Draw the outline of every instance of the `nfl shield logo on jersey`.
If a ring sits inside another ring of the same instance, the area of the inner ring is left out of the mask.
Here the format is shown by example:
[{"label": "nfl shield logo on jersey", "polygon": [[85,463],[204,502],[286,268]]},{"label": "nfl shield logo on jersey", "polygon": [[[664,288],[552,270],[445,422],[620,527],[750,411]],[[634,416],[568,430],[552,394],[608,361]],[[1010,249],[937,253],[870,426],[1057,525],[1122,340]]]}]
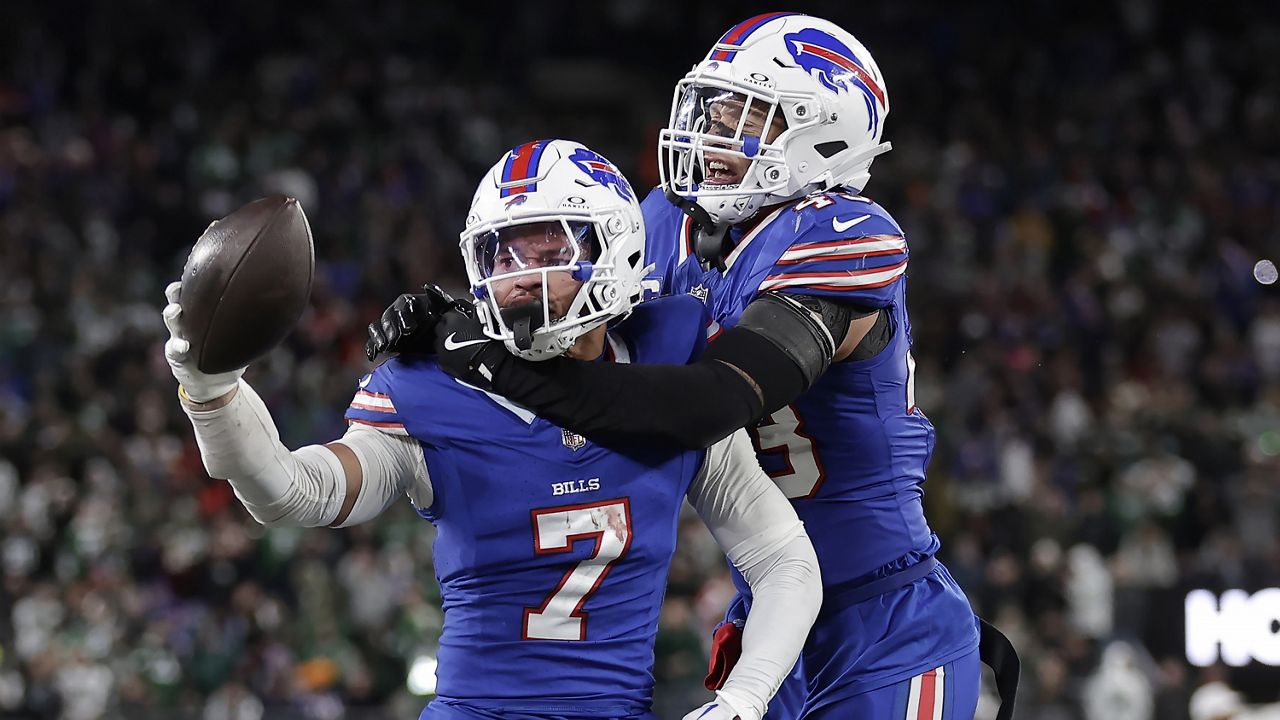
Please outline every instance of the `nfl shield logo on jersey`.
[{"label": "nfl shield logo on jersey", "polygon": [[706,303],[709,295],[709,289],[705,284],[700,284],[690,289],[689,293],[704,303]]},{"label": "nfl shield logo on jersey", "polygon": [[562,441],[564,446],[575,452],[583,448],[586,443],[586,437],[566,429],[562,429]]}]

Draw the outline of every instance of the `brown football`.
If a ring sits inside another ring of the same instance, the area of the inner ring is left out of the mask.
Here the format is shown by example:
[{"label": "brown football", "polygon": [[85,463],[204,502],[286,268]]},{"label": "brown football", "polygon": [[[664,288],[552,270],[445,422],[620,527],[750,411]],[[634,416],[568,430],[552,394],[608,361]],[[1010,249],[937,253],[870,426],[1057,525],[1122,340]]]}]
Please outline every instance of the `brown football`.
[{"label": "brown football", "polygon": [[210,374],[242,368],[269,352],[289,334],[308,303],[314,270],[314,249],[310,226],[297,199],[275,194],[247,204],[208,227],[193,247],[184,269],[179,301],[182,307],[181,326],[199,370]]}]

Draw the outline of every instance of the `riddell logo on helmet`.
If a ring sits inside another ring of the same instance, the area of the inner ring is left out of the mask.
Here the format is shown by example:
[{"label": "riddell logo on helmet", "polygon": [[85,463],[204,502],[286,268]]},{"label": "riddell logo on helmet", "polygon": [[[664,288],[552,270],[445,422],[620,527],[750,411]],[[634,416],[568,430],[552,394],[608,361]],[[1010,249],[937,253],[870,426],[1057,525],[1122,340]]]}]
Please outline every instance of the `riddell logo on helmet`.
[{"label": "riddell logo on helmet", "polygon": [[798,32],[785,35],[783,40],[796,63],[811,74],[825,87],[835,93],[851,92],[855,87],[864,93],[869,117],[869,129],[873,130],[878,126],[881,109],[886,106],[885,96],[877,81],[867,69],[863,67],[852,50],[833,36],[813,28],[807,28]]}]

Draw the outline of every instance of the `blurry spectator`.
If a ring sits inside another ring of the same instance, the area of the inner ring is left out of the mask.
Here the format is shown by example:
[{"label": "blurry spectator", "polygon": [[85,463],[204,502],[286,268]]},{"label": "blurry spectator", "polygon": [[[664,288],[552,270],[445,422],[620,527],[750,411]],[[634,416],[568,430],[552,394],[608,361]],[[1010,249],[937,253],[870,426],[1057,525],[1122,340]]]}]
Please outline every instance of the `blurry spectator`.
[{"label": "blurry spectator", "polygon": [[205,704],[201,720],[261,720],[264,716],[264,709],[262,703],[242,686],[236,683],[228,683],[211,694]]},{"label": "blurry spectator", "polygon": [[1103,652],[1100,666],[1084,686],[1084,707],[1086,720],[1149,720],[1153,717],[1154,701],[1153,690],[1149,679],[1139,666],[1137,654],[1130,644],[1117,641],[1108,645]]},{"label": "blurry spectator", "polygon": [[1077,693],[1077,689],[1072,687],[1067,665],[1056,655],[1049,654],[1041,657],[1031,666],[1035,671],[1034,676],[1025,681],[1025,692],[1031,702],[1026,704],[1037,708],[1037,713],[1041,720],[1081,720],[1082,717],[1072,696]]},{"label": "blurry spectator", "polygon": [[1073,627],[1094,640],[1110,637],[1113,629],[1113,599],[1112,588],[1113,580],[1098,550],[1091,545],[1079,544],[1072,547],[1067,554],[1066,594]]},{"label": "blurry spectator", "polygon": [[1154,717],[1160,720],[1191,720],[1190,707],[1191,690],[1188,681],[1188,671],[1184,662],[1174,657],[1165,657],[1159,664],[1154,705]]},{"label": "blurry spectator", "polygon": [[1245,710],[1245,706],[1239,694],[1220,681],[1215,681],[1202,686],[1192,694],[1190,702],[1190,712],[1192,720],[1238,720]]},{"label": "blurry spectator", "polygon": [[1191,700],[1191,720],[1280,720],[1280,704],[1273,704],[1253,706],[1245,704],[1240,694],[1221,681],[1213,681],[1202,686],[1193,693]]},{"label": "blurry spectator", "polygon": [[1147,588],[1172,586],[1178,577],[1178,567],[1174,549],[1166,533],[1155,522],[1147,520],[1134,527],[1123,539],[1116,557],[1114,571],[1118,583],[1126,587]]},{"label": "blurry spectator", "polygon": [[1154,515],[1160,517],[1171,517],[1181,510],[1184,495],[1195,482],[1195,469],[1187,460],[1177,455],[1169,447],[1160,447],[1147,452],[1144,458],[1135,463],[1120,475],[1118,499],[1122,514],[1134,520]]}]

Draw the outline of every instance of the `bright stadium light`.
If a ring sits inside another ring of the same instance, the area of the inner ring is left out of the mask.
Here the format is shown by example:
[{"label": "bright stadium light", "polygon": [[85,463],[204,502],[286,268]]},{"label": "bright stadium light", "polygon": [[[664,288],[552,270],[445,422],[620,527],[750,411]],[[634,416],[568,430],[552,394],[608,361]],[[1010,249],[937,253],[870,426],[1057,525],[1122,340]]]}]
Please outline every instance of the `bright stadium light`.
[{"label": "bright stadium light", "polygon": [[407,689],[413,694],[419,696],[433,696],[436,692],[436,671],[438,663],[435,657],[430,655],[420,655],[412,661],[407,678]]}]

